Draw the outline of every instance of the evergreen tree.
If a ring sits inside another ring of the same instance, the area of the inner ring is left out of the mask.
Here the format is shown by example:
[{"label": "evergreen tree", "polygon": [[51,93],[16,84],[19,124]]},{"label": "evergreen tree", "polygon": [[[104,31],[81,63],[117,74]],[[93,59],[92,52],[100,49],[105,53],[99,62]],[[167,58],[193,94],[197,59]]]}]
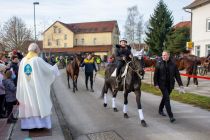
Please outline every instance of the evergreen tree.
[{"label": "evergreen tree", "polygon": [[178,28],[174,29],[171,35],[169,35],[167,45],[167,49],[173,54],[180,54],[180,52],[184,52],[182,51],[186,50],[186,42],[190,41],[190,28],[188,27],[180,27],[182,28]]},{"label": "evergreen tree", "polygon": [[167,37],[171,32],[173,23],[173,19],[172,14],[168,9],[166,4],[162,1],[164,0],[160,0],[156,7],[155,11],[154,9],[154,14],[150,17],[149,21],[148,30],[147,28],[145,43],[150,47],[149,50],[153,55],[161,55],[162,51],[165,49],[167,49],[166,45],[167,43]]}]

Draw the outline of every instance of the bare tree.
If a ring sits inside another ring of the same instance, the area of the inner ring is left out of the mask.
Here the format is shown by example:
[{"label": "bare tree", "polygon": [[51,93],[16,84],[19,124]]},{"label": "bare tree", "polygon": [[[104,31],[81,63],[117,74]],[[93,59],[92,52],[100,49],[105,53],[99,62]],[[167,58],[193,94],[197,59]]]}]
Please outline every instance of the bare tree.
[{"label": "bare tree", "polygon": [[129,8],[128,9],[128,14],[125,25],[125,36],[130,44],[139,43],[141,43],[143,31],[143,16],[139,14],[138,8],[135,4],[135,6],[133,6]]},{"label": "bare tree", "polygon": [[27,29],[25,23],[19,18],[14,16],[14,17],[11,18],[4,24],[2,29],[1,30],[0,35],[2,44],[3,44],[9,48],[7,49],[17,49],[22,50],[23,44],[27,41],[32,39],[31,30]]},{"label": "bare tree", "polygon": [[139,19],[136,26],[136,35],[135,33],[136,37],[135,38],[137,43],[140,44],[141,44],[142,40],[143,28],[143,15],[142,17],[140,14]]}]

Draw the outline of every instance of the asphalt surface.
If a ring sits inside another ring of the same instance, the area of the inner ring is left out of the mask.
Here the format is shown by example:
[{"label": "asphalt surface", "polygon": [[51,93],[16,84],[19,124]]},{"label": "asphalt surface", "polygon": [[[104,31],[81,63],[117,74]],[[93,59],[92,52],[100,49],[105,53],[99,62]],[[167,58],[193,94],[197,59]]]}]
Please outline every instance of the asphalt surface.
[{"label": "asphalt surface", "polygon": [[[131,117],[128,119],[124,119],[122,110],[123,106],[123,96],[122,92],[119,92],[116,101],[117,108],[119,109],[119,112],[113,112],[111,105],[111,94],[108,94],[108,107],[106,108],[103,107],[103,101],[100,97],[102,87],[104,80],[102,77],[97,76],[94,83],[94,88],[95,92],[91,92],[86,90],[84,82],[84,74],[81,70],[78,82],[78,89],[80,90],[75,93],[72,92],[72,89],[68,89],[65,71],[63,69],[61,72],[61,76],[57,78],[53,85],[54,91],[58,102],[63,113],[65,119],[75,140],[103,140],[107,139],[111,140],[113,139],[118,140],[169,140],[167,139],[174,140],[210,140],[210,112],[193,106],[173,101],[171,100],[172,110],[176,119],[175,123],[170,123],[168,117],[163,117],[158,114],[158,108],[161,97],[157,96],[147,93],[143,92],[141,98],[143,109],[145,119],[148,125],[146,128],[142,127],[139,120],[134,93],[130,93],[128,99],[128,115]],[[72,81],[71,86],[72,88]]]}]

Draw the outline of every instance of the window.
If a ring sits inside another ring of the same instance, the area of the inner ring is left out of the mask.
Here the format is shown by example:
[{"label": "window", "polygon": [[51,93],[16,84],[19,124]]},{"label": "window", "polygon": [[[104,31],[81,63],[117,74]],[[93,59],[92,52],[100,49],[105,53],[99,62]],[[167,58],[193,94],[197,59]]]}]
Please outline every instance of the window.
[{"label": "window", "polygon": [[210,18],[208,19],[207,20],[207,31],[210,32]]},{"label": "window", "polygon": [[58,33],[61,33],[61,28],[59,28],[58,31]]},{"label": "window", "polygon": [[57,29],[58,28],[54,27],[54,33],[56,33]]},{"label": "window", "polygon": [[96,45],[96,38],[93,39],[93,44]]},{"label": "window", "polygon": [[84,45],[84,39],[83,37],[81,41],[82,45]]},{"label": "window", "polygon": [[200,57],[200,46],[196,46],[195,49],[196,49],[195,54],[196,52],[196,56]]},{"label": "window", "polygon": [[58,39],[56,39],[56,45],[59,46],[60,46],[60,40]]},{"label": "window", "polygon": [[64,47],[67,47],[67,43],[64,43]]},{"label": "window", "polygon": [[51,42],[49,38],[48,41],[48,46],[51,46]]},{"label": "window", "polygon": [[65,33],[64,38],[64,40],[67,40],[67,35]]},{"label": "window", "polygon": [[209,53],[210,55],[210,44],[206,45],[206,57]]}]

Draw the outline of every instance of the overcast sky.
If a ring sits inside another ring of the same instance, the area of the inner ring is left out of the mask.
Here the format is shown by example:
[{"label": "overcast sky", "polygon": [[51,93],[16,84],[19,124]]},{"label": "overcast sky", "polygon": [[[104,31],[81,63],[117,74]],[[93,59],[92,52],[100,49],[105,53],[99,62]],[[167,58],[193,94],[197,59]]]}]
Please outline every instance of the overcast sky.
[{"label": "overcast sky", "polygon": [[[65,23],[73,23],[95,21],[117,20],[122,36],[123,34],[125,21],[127,16],[127,8],[136,5],[138,6],[139,11],[143,16],[144,22],[149,20],[151,14],[153,14],[155,8],[159,0],[37,0],[41,4],[36,5],[36,14],[37,32],[40,33],[48,27],[54,22],[58,20]],[[0,0],[0,25],[3,25],[10,17],[15,16],[20,17],[25,23],[29,28],[33,29],[34,15],[34,9],[33,3],[35,0]],[[174,24],[175,24],[181,21],[190,20],[190,14],[184,11],[183,7],[191,3],[194,0],[163,0],[168,6],[169,10],[171,10],[174,18]]]}]

